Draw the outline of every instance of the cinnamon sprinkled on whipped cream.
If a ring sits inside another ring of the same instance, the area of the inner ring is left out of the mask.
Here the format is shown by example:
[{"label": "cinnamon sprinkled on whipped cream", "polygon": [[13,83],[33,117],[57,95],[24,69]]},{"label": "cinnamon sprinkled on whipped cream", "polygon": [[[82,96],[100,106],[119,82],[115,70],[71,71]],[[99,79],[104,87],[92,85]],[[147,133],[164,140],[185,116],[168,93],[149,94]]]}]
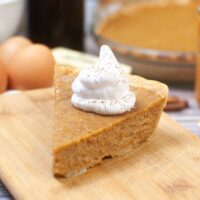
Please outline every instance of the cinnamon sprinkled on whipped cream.
[{"label": "cinnamon sprinkled on whipped cream", "polygon": [[72,96],[71,101],[74,106],[82,110],[96,113],[104,115],[112,115],[121,114],[125,112],[129,111],[134,107],[136,99],[134,92],[129,90],[129,84],[128,80],[125,76],[122,69],[114,55],[112,51],[107,45],[103,45],[100,49],[100,54],[98,62],[94,65],[89,66],[81,71],[74,81],[72,85],[72,89],[74,93]]}]

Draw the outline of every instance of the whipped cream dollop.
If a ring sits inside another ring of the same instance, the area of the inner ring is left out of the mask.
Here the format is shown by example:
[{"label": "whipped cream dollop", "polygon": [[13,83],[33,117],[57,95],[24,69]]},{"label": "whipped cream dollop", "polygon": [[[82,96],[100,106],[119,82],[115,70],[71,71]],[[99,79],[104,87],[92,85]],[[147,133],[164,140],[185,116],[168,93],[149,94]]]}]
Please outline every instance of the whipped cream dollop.
[{"label": "whipped cream dollop", "polygon": [[104,115],[112,115],[121,114],[125,112],[129,111],[134,107],[136,99],[135,93],[129,90],[129,82],[127,78],[124,74],[122,69],[114,55],[112,51],[107,45],[103,45],[100,49],[100,54],[98,62],[95,64],[87,67],[82,70],[79,74],[74,81],[72,85],[72,90],[74,93],[72,96],[71,101],[74,106],[85,111],[93,112]]}]

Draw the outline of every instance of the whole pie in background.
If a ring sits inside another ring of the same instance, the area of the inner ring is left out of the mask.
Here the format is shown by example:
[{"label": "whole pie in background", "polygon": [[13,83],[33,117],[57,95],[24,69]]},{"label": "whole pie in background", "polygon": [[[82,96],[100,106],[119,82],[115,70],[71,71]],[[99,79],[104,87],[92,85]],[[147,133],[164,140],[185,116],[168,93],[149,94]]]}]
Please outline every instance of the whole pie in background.
[{"label": "whole pie in background", "polygon": [[121,9],[114,14],[112,14],[105,19],[96,29],[97,34],[107,39],[115,42],[133,47],[138,47],[143,48],[160,50],[169,51],[180,51],[187,52],[196,51],[197,47],[198,21],[197,11],[198,3],[197,1],[172,1],[157,3],[153,3],[152,4],[150,0],[148,3],[142,3],[136,7],[136,4],[130,5]]}]

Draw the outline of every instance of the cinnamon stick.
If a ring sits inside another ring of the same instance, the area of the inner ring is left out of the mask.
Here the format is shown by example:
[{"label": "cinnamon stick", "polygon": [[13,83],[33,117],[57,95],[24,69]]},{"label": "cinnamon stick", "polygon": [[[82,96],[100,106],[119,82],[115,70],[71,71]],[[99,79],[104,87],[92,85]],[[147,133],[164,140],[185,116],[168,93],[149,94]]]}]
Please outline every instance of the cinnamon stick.
[{"label": "cinnamon stick", "polygon": [[180,99],[179,97],[173,96],[171,97],[169,97],[167,103],[166,107],[163,109],[166,111],[179,111],[184,109],[188,107],[189,106],[187,101],[185,100]]}]

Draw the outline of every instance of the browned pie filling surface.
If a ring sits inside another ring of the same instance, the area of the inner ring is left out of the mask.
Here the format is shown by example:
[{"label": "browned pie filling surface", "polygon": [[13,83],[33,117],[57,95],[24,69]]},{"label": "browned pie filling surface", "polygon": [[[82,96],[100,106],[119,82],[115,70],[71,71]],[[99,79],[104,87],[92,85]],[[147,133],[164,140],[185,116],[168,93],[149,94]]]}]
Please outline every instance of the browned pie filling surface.
[{"label": "browned pie filling surface", "polygon": [[142,87],[138,88],[132,88],[136,94],[137,98],[137,102],[135,107],[131,111],[124,114],[108,116],[85,112],[74,107],[71,102],[71,98],[72,94],[71,85],[77,74],[74,75],[69,75],[64,77],[64,76],[60,78],[60,96],[57,100],[56,109],[57,107],[57,113],[60,109],[60,113],[64,114],[59,116],[61,117],[57,117],[59,127],[56,127],[59,134],[57,134],[56,143],[60,144],[64,144],[70,141],[76,140],[76,139],[86,135],[94,133],[94,131],[98,131],[102,129],[102,127],[112,127],[113,124],[117,124],[126,119],[130,116],[131,117],[140,113],[140,112],[144,112],[145,108],[148,109],[151,105],[160,102],[160,96],[155,94],[155,92]]},{"label": "browned pie filling surface", "polygon": [[198,27],[197,20],[198,22],[197,11],[198,3],[195,1],[185,4],[152,4],[144,5],[137,8],[134,6],[130,6],[129,8],[125,8],[120,11],[109,17],[101,24],[97,30],[98,34],[108,39],[127,45],[137,47],[155,49],[163,50],[168,51],[195,51],[197,47],[197,41]]}]

